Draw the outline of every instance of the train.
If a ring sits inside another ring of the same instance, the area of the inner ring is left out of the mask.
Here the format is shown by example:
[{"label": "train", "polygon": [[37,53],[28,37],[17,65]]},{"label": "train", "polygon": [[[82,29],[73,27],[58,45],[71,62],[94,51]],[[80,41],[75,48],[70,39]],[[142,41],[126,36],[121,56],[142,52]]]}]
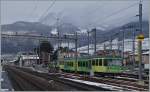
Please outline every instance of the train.
[{"label": "train", "polygon": [[[56,68],[57,66],[61,71],[68,72],[73,72],[86,73],[90,73],[91,71],[95,74],[117,74],[122,73],[125,69],[126,68],[122,66],[122,58],[120,57],[115,57],[111,56],[107,57],[109,56],[103,57],[98,56],[96,57],[78,57],[77,59],[75,58],[65,58],[62,60],[57,63],[59,64],[56,64]],[[49,65],[52,66],[52,64]]]}]

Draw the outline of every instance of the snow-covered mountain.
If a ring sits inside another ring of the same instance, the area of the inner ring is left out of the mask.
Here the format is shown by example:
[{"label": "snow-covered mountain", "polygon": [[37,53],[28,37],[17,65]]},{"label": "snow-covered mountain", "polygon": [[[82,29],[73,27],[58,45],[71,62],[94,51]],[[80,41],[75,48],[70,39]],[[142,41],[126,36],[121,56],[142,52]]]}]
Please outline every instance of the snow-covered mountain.
[{"label": "snow-covered mountain", "polygon": [[[137,52],[138,48],[138,42],[136,39],[134,43],[133,42],[133,40],[131,39],[125,39],[124,42],[124,51],[126,52],[127,51],[131,51],[132,53],[133,48],[133,44],[136,44],[135,45],[135,54]],[[100,43],[96,45],[97,48],[95,49],[100,50],[104,50],[104,48],[107,49],[111,49],[111,44],[110,46],[111,43],[109,41],[105,41],[107,42]],[[115,39],[112,41],[112,49],[118,49],[122,50],[123,48],[123,41],[121,41],[123,40],[119,41],[116,39]],[[150,39],[149,38],[145,38],[142,43],[142,50],[149,50],[150,45],[149,41],[150,43]],[[88,46],[87,45],[85,46],[80,47],[79,46],[78,51],[82,53],[87,53],[88,51]],[[93,54],[94,52],[94,44],[90,44],[89,46],[89,50],[90,54]]]},{"label": "snow-covered mountain", "polygon": [[[50,36],[53,30],[56,29],[56,25],[51,26],[49,25],[44,24],[39,22],[29,22],[19,21],[12,24],[9,24],[1,25],[2,33],[11,34],[16,34],[16,32],[19,34],[36,35],[41,35],[41,34],[45,36]],[[102,31],[104,30],[97,29],[97,34],[96,32],[97,38],[97,43],[98,45],[108,41],[110,40],[110,36],[113,39],[118,39],[120,42],[123,38],[122,34],[124,30],[125,35],[125,39],[131,39],[133,36],[133,30],[135,31],[135,35],[136,35],[140,32],[134,30],[138,29],[138,22],[132,22],[125,25],[123,25],[129,28],[124,29],[121,27],[114,28],[110,30]],[[38,40],[24,39],[25,38],[20,39],[16,38],[10,39],[3,39],[2,37],[2,53],[15,53],[19,51],[20,49],[24,51],[30,51],[39,44],[39,42]],[[82,31],[81,29],[77,27],[70,23],[63,23],[58,25],[58,29],[62,37],[65,34],[72,34],[76,32],[77,31]],[[87,34],[85,32],[82,34],[78,35],[78,47],[82,47],[87,46],[88,42]],[[149,22],[147,21],[143,21],[143,31],[145,38],[148,38],[149,36]],[[49,41],[56,47],[57,47],[57,40],[55,39],[50,39]],[[70,41],[70,48],[74,48],[74,41]],[[94,40],[93,39],[92,33],[90,39],[90,44],[93,44]],[[62,44],[64,44],[64,46],[67,46],[67,40],[63,41],[62,40]],[[130,26],[134,26],[135,27],[130,27]],[[72,35],[71,37],[73,37]],[[123,31],[120,31],[121,30]],[[31,44],[28,44],[29,43]]]}]

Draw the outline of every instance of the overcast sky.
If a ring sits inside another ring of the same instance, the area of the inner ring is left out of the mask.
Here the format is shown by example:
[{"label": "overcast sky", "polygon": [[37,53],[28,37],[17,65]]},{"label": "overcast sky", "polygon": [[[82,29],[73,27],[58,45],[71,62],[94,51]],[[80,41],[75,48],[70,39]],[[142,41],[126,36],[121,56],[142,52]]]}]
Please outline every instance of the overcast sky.
[{"label": "overcast sky", "polygon": [[[53,2],[53,6],[45,13],[45,17],[47,13],[53,13],[57,15],[58,18],[59,16],[61,20],[67,22],[71,23],[79,27],[81,27],[85,28],[89,25],[97,27],[101,26],[102,27],[114,27],[118,25],[118,24],[122,24],[126,23],[130,21],[134,21],[138,20],[138,18],[133,16],[138,15],[138,6],[139,0],[105,0],[99,1],[95,0],[91,1],[87,0],[88,1],[82,1],[76,0],[78,1],[74,1],[62,0],[64,1],[56,0],[55,2],[52,0],[51,1],[47,0],[42,1],[42,0],[26,0],[20,1],[16,0],[10,1],[12,0],[4,0],[2,1],[1,2],[1,23],[4,24],[9,24],[18,21],[30,21],[34,22],[39,20],[40,17],[48,8]],[[149,0],[143,0],[143,19],[147,21],[148,17],[149,12],[148,7],[150,4]],[[127,7],[131,7],[129,8],[127,10]],[[119,13],[117,12],[120,11]]]}]

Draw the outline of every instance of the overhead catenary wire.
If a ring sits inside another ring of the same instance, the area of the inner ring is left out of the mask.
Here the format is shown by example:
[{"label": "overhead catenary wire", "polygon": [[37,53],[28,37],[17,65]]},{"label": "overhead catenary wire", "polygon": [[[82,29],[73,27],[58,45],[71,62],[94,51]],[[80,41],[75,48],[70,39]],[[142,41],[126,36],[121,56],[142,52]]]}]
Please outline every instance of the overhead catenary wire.
[{"label": "overhead catenary wire", "polygon": [[34,0],[35,2],[35,4],[32,10],[29,14],[29,16],[28,14],[29,18],[33,15],[37,8],[37,6],[38,0]]},{"label": "overhead catenary wire", "polygon": [[[115,12],[114,12],[107,16],[102,19],[104,20],[101,20],[101,24],[107,19],[110,17],[111,17],[122,12],[126,10],[139,4],[140,3],[135,3],[127,7],[121,9]],[[100,20],[98,20],[93,23],[96,23]]]},{"label": "overhead catenary wire", "polygon": [[53,1],[43,14],[41,15],[38,21],[43,21],[41,20],[45,17],[43,16],[46,16],[46,14],[54,5],[56,1],[57,0],[53,0]]}]

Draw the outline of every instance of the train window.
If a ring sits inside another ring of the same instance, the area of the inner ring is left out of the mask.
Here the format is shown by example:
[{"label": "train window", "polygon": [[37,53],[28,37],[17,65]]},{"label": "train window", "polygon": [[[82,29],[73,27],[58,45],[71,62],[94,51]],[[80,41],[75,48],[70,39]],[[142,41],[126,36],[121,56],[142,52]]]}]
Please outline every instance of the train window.
[{"label": "train window", "polygon": [[83,68],[85,66],[85,62],[83,60],[82,64],[83,62]]},{"label": "train window", "polygon": [[89,60],[88,63],[89,66],[87,67],[91,68],[91,60]]},{"label": "train window", "polygon": [[98,61],[100,60],[96,59],[96,66],[98,66]]},{"label": "train window", "polygon": [[92,65],[95,65],[95,60],[92,60]]},{"label": "train window", "polygon": [[87,65],[86,61],[84,61],[85,66],[84,67],[88,66]]},{"label": "train window", "polygon": [[87,67],[87,62],[85,60],[85,67]]},{"label": "train window", "polygon": [[102,66],[102,59],[99,59],[99,66]]},{"label": "train window", "polygon": [[90,66],[89,65],[88,61],[86,61],[86,67]]},{"label": "train window", "polygon": [[83,67],[83,62],[81,62],[81,66]]},{"label": "train window", "polygon": [[80,66],[80,62],[78,62],[78,66]]},{"label": "train window", "polygon": [[81,62],[79,60],[78,65],[79,66],[81,66]]},{"label": "train window", "polygon": [[83,62],[83,67],[85,67],[85,62]]},{"label": "train window", "polygon": [[72,66],[72,62],[70,62],[70,66]]},{"label": "train window", "polygon": [[87,61],[85,61],[85,67],[87,67]]},{"label": "train window", "polygon": [[79,66],[81,66],[81,62],[79,60]]},{"label": "train window", "polygon": [[82,66],[82,62],[80,61],[79,65]]},{"label": "train window", "polygon": [[107,66],[108,62],[108,60],[106,59],[104,59],[104,66]]}]

